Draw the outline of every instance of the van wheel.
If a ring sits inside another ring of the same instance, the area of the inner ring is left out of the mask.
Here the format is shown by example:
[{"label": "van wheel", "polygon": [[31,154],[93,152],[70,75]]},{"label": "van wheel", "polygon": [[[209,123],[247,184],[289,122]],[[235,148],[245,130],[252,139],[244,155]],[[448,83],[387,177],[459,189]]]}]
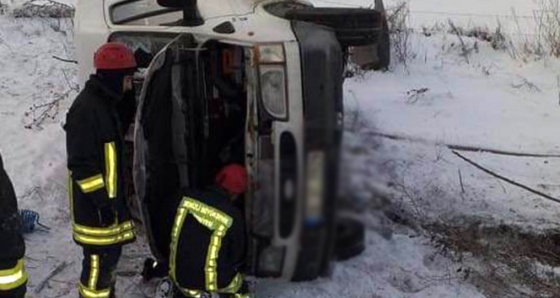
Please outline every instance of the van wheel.
[{"label": "van wheel", "polygon": [[372,52],[375,52],[375,60],[371,63],[360,65],[362,69],[367,70],[388,70],[390,63],[391,58],[390,35],[388,27],[387,20],[383,20],[382,26],[379,38],[376,43],[370,46]]},{"label": "van wheel", "polygon": [[337,225],[337,233],[335,243],[335,255],[337,260],[340,261],[347,260],[361,254],[365,249],[365,226],[360,222],[351,218],[339,218]]},{"label": "van wheel", "polygon": [[390,35],[387,21],[386,18],[383,22],[382,30],[377,45],[377,55],[378,60],[375,70],[387,70],[390,64],[391,56],[390,39]]},{"label": "van wheel", "polygon": [[378,31],[383,23],[383,14],[379,11],[373,9],[353,8],[311,7],[300,7],[298,8],[290,9],[286,11],[283,17],[289,20],[297,20],[330,27],[334,30],[338,40],[343,48],[351,46],[364,46],[374,44],[378,39]]}]

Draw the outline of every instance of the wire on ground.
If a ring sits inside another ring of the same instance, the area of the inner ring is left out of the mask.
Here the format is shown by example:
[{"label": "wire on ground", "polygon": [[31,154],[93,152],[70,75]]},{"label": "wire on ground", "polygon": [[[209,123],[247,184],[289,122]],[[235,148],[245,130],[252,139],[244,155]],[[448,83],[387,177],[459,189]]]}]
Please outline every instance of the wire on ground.
[{"label": "wire on ground", "polygon": [[467,158],[456,151],[452,149],[452,152],[460,158],[482,171],[504,181],[513,185],[521,188],[539,196],[548,200],[553,201],[560,204],[560,199],[556,198],[544,193],[522,184],[511,179],[496,173]]}]

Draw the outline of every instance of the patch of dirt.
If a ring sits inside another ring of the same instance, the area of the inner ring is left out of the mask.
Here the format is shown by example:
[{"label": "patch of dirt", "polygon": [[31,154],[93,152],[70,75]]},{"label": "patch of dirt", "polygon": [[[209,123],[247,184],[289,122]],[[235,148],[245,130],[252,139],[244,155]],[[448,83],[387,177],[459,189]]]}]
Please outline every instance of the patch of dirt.
[{"label": "patch of dirt", "polygon": [[469,279],[473,284],[481,289],[487,297],[505,298],[510,297],[560,297],[560,230],[549,230],[538,233],[531,233],[522,230],[518,227],[506,225],[490,226],[484,225],[480,222],[473,222],[467,225],[455,226],[450,226],[440,223],[427,225],[425,228],[433,233],[433,239],[441,250],[445,253],[460,261],[470,257],[479,261],[477,265],[470,269],[471,273]]}]

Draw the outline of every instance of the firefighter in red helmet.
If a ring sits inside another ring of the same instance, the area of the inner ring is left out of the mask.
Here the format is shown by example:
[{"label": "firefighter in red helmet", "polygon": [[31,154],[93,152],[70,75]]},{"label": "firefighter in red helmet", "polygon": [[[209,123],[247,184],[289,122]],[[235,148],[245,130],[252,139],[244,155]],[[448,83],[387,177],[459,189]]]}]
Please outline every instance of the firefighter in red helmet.
[{"label": "firefighter in red helmet", "polygon": [[123,179],[124,171],[124,155],[123,151],[124,135],[135,113],[135,103],[133,77],[137,67],[132,51],[123,44],[117,43],[107,43],[98,49],[94,57],[96,73],[91,76],[69,110],[65,124],[67,147],[67,163],[69,171],[69,190],[72,219],[72,233],[75,242],[82,247],[84,256],[80,281],[78,288],[80,297],[89,298],[97,298],[114,297],[115,276],[114,272],[122,251],[122,246],[135,240],[134,228],[125,199]]},{"label": "firefighter in red helmet", "polygon": [[242,212],[232,203],[247,190],[248,176],[246,170],[240,165],[233,164],[225,167],[217,174],[215,186],[206,191],[186,191],[175,213],[175,218],[171,234],[171,243],[169,261],[169,276],[174,286],[175,297],[249,297],[249,291],[242,274],[246,253],[246,233]]}]

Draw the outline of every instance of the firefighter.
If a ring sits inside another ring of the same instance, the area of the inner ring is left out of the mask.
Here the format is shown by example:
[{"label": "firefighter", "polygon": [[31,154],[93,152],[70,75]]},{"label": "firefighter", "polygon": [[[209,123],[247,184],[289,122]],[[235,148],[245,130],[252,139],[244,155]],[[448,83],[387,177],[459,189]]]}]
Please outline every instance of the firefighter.
[{"label": "firefighter", "polygon": [[246,241],[245,227],[241,211],[233,205],[234,201],[246,191],[248,180],[247,173],[243,167],[239,165],[232,164],[223,168],[216,177],[216,186],[205,192],[186,191],[177,209],[171,235],[171,241],[169,267],[169,276],[175,287],[175,297],[208,297],[212,295],[222,297],[249,297],[248,288],[241,273],[244,265],[246,248]]},{"label": "firefighter", "polygon": [[17,298],[25,296],[28,277],[24,267],[24,260],[25,246],[21,232],[21,221],[18,210],[16,197],[13,186],[7,174],[4,169],[1,155],[0,157],[0,252],[0,297],[4,297]]},{"label": "firefighter", "polygon": [[94,57],[96,72],[86,83],[84,88],[73,103],[68,113],[65,127],[67,140],[67,154],[68,162],[70,203],[74,241],[83,248],[82,271],[78,288],[80,297],[89,298],[97,298],[114,297],[115,270],[122,251],[122,246],[135,241],[135,234],[128,207],[125,200],[124,185],[124,135],[132,120],[135,110],[135,102],[133,82],[133,75],[137,67],[132,51],[121,43],[107,43],[98,49]]}]

